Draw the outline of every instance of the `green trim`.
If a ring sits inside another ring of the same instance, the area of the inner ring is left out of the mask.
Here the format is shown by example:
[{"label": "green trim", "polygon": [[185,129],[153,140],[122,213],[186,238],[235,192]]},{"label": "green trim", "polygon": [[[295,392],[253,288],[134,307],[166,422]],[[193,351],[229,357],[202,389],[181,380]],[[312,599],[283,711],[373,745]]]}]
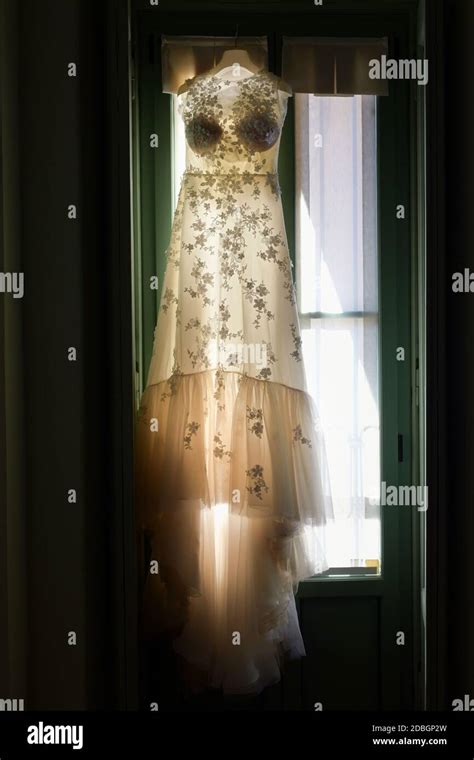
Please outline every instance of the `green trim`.
[{"label": "green trim", "polygon": [[[135,324],[138,395],[143,391],[152,354],[154,333],[166,263],[165,253],[169,243],[172,220],[172,201],[170,189],[172,177],[171,154],[171,96],[161,92],[160,40],[145,27],[139,26],[137,45],[138,53],[136,95],[134,109],[134,123],[138,136],[138,146],[134,151],[136,164],[135,171],[135,235],[134,270],[136,275],[135,286]],[[150,137],[153,133],[158,135],[158,148],[150,147]],[[150,289],[150,278],[158,275],[158,290]]]},{"label": "green trim", "polygon": [[[413,453],[411,393],[412,370],[411,299],[411,233],[414,217],[410,185],[413,157],[409,136],[411,83],[394,81],[392,85],[390,97],[379,99],[379,176],[381,353],[382,467],[382,480],[394,485],[404,485],[413,483],[412,459]],[[413,520],[418,519],[411,507],[386,507],[382,509],[383,527],[382,573],[387,585],[387,593],[382,605],[381,613],[383,657],[392,657],[398,665],[384,685],[384,702],[389,706],[393,704],[394,689],[399,691],[402,706],[413,704],[411,672],[414,638],[412,600],[413,547],[412,540]],[[408,31],[398,36],[397,45],[399,57],[409,57],[409,40]],[[398,462],[398,435],[404,435],[404,461]],[[397,631],[405,632],[406,646],[394,646],[394,638]],[[400,203],[405,206],[406,217],[403,221],[396,218],[396,208]],[[405,362],[396,361],[396,351],[399,346],[405,348]]]}]

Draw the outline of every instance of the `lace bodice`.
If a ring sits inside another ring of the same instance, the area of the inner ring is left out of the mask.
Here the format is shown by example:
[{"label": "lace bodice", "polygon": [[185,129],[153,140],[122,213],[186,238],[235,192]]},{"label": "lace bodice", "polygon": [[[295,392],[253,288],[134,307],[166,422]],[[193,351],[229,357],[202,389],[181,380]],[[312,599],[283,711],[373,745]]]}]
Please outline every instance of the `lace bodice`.
[{"label": "lace bodice", "polygon": [[184,121],[186,140],[186,168],[188,172],[256,174],[276,173],[281,132],[286,114],[288,93],[278,88],[280,79],[264,69],[254,74],[235,76],[231,66],[215,74],[200,75],[191,80],[188,90],[178,97],[178,107]]}]

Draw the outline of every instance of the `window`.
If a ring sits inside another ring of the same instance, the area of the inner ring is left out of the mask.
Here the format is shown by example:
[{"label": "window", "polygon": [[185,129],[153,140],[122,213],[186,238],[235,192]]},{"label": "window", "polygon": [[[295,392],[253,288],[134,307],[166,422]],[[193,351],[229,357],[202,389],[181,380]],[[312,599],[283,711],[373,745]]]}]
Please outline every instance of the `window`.
[{"label": "window", "polygon": [[330,97],[295,94],[296,279],[308,388],[318,408],[325,437],[334,507],[335,521],[329,531],[327,551],[331,567],[380,567],[381,554],[379,493],[380,485],[379,378],[379,339],[377,249],[376,98],[372,96]]}]

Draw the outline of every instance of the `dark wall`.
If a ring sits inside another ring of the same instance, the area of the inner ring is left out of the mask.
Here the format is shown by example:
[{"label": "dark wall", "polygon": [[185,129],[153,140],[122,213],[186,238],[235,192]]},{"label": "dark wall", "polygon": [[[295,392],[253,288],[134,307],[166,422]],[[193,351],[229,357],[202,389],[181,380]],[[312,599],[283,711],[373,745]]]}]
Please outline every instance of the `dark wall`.
[{"label": "dark wall", "polygon": [[474,53],[472,41],[474,30],[474,3],[470,0],[449,0],[446,11],[446,218],[447,322],[447,393],[448,487],[447,511],[448,555],[446,579],[448,590],[448,629],[447,634],[448,686],[447,703],[468,693],[474,698],[474,481],[473,477],[474,441],[474,294],[452,294],[451,277],[454,272],[463,272],[466,267],[474,271]]},{"label": "dark wall", "polygon": [[[25,437],[27,445],[28,625],[29,661],[27,707],[64,709],[104,706],[107,688],[107,639],[113,635],[107,626],[108,589],[107,584],[108,553],[107,528],[111,507],[106,488],[107,431],[104,425],[104,402],[107,384],[106,341],[103,307],[106,292],[104,274],[103,111],[103,74],[104,15],[101,3],[78,0],[23,0],[20,5],[19,41],[20,133],[22,257],[26,286],[24,302]],[[67,67],[70,62],[77,64],[77,78],[68,77]],[[77,205],[77,220],[68,220],[68,205]],[[77,349],[77,362],[67,361],[68,347]],[[68,489],[77,489],[77,503],[68,503]],[[76,646],[68,644],[68,632],[76,632]]]},{"label": "dark wall", "polygon": [[[0,692],[3,697],[24,698],[26,693],[27,608],[26,587],[26,530],[24,419],[23,401],[25,388],[22,361],[22,328],[23,306],[22,301],[3,294],[0,298],[0,610]],[[18,12],[13,0],[0,0],[0,272],[21,272],[19,181],[19,156],[20,148],[18,139],[19,117],[18,80]]]}]

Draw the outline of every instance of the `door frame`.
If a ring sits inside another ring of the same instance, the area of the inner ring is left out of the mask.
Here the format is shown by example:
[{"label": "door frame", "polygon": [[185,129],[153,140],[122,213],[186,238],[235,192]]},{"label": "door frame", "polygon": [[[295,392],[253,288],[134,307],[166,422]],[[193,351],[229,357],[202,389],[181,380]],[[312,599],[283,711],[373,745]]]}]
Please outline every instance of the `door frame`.
[{"label": "door frame", "polygon": [[[130,69],[131,15],[130,1],[107,0],[107,29],[106,52],[107,75],[108,211],[108,268],[110,288],[108,313],[111,401],[108,410],[112,445],[110,473],[110,482],[113,510],[114,625],[115,635],[114,662],[116,703],[118,707],[134,709],[138,706],[137,589],[137,555],[133,511],[133,431],[134,423],[132,306],[131,271],[133,226],[131,212],[130,136]],[[432,86],[427,94],[426,122],[426,244],[431,254],[426,260],[426,365],[424,376],[426,390],[426,469],[430,495],[430,505],[427,523],[427,544],[430,549],[427,561],[427,705],[436,709],[442,705],[445,679],[446,543],[446,459],[444,455],[446,418],[444,363],[445,351],[444,273],[445,269],[443,168],[444,164],[443,77],[443,0],[431,0],[426,18],[426,34]],[[353,3],[342,0],[322,12],[321,18],[330,13],[366,12],[365,17],[375,10],[393,14],[394,18],[412,22],[417,13],[417,2],[409,0],[369,0]],[[259,3],[259,10],[289,12],[289,3]],[[138,0],[133,6],[154,12],[145,0]],[[223,10],[223,3],[203,3],[206,9]],[[228,3],[229,11],[243,11],[243,4]],[[160,8],[176,10],[176,3],[160,2]],[[303,3],[290,4],[293,16]],[[249,4],[249,14],[256,4]]]}]

